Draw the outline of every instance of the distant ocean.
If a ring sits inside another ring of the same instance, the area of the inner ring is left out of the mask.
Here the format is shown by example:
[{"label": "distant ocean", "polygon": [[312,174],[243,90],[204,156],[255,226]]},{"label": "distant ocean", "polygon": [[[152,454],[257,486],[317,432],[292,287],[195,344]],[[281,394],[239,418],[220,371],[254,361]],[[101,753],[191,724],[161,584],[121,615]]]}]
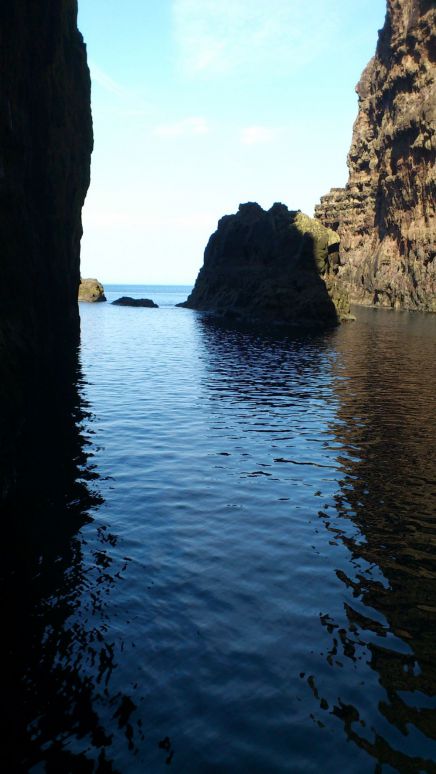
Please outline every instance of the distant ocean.
[{"label": "distant ocean", "polygon": [[134,774],[171,770],[185,774],[316,772],[356,774],[435,771],[436,587],[434,496],[434,364],[436,360],[436,316],[356,309],[357,322],[325,333],[266,334],[228,329],[198,312],[174,306],[189,294],[189,286],[105,285],[109,302],[122,295],[153,298],[160,309],[120,307],[109,304],[80,304],[82,334],[80,394],[84,415],[78,430],[82,453],[75,458],[82,487],[95,494],[92,507],[74,486],[53,523],[63,525],[71,512],[84,516],[67,546],[61,546],[50,580],[36,571],[31,600],[19,606],[23,638],[18,651],[24,679],[26,736],[20,743],[26,771],[107,771]]},{"label": "distant ocean", "polygon": [[142,285],[132,284],[128,285],[120,284],[104,284],[105,292],[108,302],[112,302],[121,296],[130,296],[134,298],[150,298],[161,307],[170,307],[180,302],[185,301],[192,289],[193,285]]}]

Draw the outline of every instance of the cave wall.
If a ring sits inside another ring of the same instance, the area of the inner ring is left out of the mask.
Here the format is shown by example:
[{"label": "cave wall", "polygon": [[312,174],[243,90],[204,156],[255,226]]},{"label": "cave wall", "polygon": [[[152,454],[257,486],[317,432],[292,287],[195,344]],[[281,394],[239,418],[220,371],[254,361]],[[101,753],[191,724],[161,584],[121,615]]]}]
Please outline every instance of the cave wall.
[{"label": "cave wall", "polygon": [[340,237],[340,277],[355,302],[398,308],[436,311],[435,211],[436,189],[435,158],[436,142],[435,133],[436,111],[435,67],[436,53],[436,7],[433,0],[388,0],[384,27],[380,32],[375,55],[366,67],[356,88],[359,101],[358,115],[354,125],[351,147],[348,157],[349,179],[345,188],[333,188],[315,209],[315,215],[325,225],[337,231]]},{"label": "cave wall", "polygon": [[77,28],[77,0],[14,0],[0,5],[0,241],[2,274],[0,285],[0,501],[9,496],[17,486],[23,486],[22,471],[38,459],[38,439],[48,434],[55,419],[53,409],[61,401],[66,379],[70,378],[79,337],[79,321],[77,296],[80,274],[81,211],[90,178],[90,157],[93,143],[90,103],[90,79],[83,40]]}]

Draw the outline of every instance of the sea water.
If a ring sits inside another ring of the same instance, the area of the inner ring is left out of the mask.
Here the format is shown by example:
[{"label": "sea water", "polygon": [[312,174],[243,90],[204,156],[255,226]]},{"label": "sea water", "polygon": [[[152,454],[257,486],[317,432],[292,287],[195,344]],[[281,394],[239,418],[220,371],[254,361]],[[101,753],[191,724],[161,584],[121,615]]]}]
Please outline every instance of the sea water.
[{"label": "sea water", "polygon": [[[124,774],[172,770],[189,774],[300,772],[436,772],[436,631],[435,410],[436,316],[356,308],[357,321],[323,333],[252,331],[225,327],[202,313],[174,306],[187,298],[190,287],[106,286],[108,303],[123,295],[153,298],[159,309],[119,307],[108,304],[81,304],[80,400],[86,409],[79,426],[85,457],[77,474],[94,499],[73,501],[84,517],[53,559],[48,581],[42,570],[28,613],[34,640],[22,652],[26,726],[19,755],[24,771],[114,771]],[[75,499],[67,493],[65,508]]]}]

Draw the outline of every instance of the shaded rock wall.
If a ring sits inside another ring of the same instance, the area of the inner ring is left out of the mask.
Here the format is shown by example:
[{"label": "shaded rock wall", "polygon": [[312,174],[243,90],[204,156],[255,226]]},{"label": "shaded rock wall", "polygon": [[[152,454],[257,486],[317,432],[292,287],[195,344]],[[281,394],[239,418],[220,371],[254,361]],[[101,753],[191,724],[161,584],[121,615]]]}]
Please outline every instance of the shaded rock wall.
[{"label": "shaded rock wall", "polygon": [[200,271],[191,295],[182,306],[234,317],[246,322],[313,325],[333,325],[349,311],[348,300],[336,287],[335,268],[338,262],[338,236],[315,220],[298,211],[289,211],[285,205],[276,202],[267,212],[255,202],[239,205],[238,213],[221,217],[217,230],[210,238],[204,254],[204,264]]},{"label": "shaded rock wall", "polygon": [[0,285],[0,499],[12,491],[20,476],[20,470],[32,457],[32,447],[43,424],[50,425],[49,407],[62,397],[62,380],[72,361],[79,334],[77,295],[79,282],[79,255],[81,233],[81,210],[89,183],[92,130],[90,107],[90,81],[83,41],[77,29],[77,0],[14,0],[0,4],[0,234],[2,277]]},{"label": "shaded rock wall", "polygon": [[315,215],[325,225],[337,231],[341,239],[339,275],[348,288],[354,301],[392,307],[436,311],[435,166],[436,139],[435,134],[436,108],[435,70],[436,50],[436,9],[433,0],[388,0],[385,24],[380,32],[376,53],[365,69],[358,84],[359,110],[354,127],[351,147],[348,157],[349,179],[345,189],[333,188],[316,208]]}]

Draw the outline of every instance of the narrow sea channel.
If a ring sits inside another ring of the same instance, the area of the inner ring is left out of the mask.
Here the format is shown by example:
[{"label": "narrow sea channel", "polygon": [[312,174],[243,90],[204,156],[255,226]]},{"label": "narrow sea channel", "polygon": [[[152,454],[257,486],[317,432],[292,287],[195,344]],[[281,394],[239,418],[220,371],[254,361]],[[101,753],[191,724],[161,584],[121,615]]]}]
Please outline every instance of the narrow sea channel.
[{"label": "narrow sea channel", "polygon": [[23,634],[18,656],[22,707],[21,771],[150,773],[169,770],[186,774],[219,774],[436,772],[436,592],[435,437],[436,316],[357,308],[356,322],[322,334],[269,334],[229,329],[196,312],[174,307],[188,295],[186,287],[107,287],[108,301],[125,294],[152,297],[159,309],[117,307],[110,304],[81,304],[82,339],[77,469],[64,509],[79,513],[74,530],[57,542],[56,531],[66,518],[60,506],[50,522],[51,546],[33,558],[32,597],[21,610]]}]

